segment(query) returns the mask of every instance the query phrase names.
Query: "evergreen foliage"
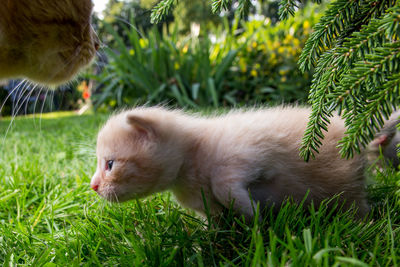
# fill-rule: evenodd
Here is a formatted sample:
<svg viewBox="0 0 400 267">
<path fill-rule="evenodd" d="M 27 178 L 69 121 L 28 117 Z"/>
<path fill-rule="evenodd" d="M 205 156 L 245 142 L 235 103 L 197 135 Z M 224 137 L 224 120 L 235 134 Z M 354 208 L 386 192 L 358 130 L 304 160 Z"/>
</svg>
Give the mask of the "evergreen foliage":
<svg viewBox="0 0 400 267">
<path fill-rule="evenodd" d="M 400 7 L 396 0 L 380 1 L 337 0 L 331 4 L 307 41 L 299 61 L 300 67 L 303 71 L 316 67 L 309 96 L 309 100 L 312 105 L 312 113 L 302 144 L 301 155 L 307 160 L 317 152 L 323 137 L 323 130 L 327 130 L 329 119 L 334 111 L 337 110 L 344 116 L 347 129 L 346 136 L 340 143 L 341 152 L 344 157 L 351 157 L 374 138 L 375 133 L 383 126 L 384 118 L 388 118 L 392 112 L 399 105 L 398 81 L 399 83 L 399 35 Z"/>
<path fill-rule="evenodd" d="M 300 70 L 306 71 L 314 68 L 313 80 L 309 95 L 309 102 L 312 106 L 312 113 L 303 140 L 300 154 L 307 160 L 315 156 L 330 122 L 329 118 L 337 111 L 343 116 L 347 129 L 346 136 L 339 144 L 342 156 L 349 158 L 368 144 L 383 125 L 384 121 L 399 106 L 400 64 L 400 42 L 399 38 L 400 30 L 400 3 L 396 0 L 336 0 L 329 5 L 319 23 L 314 27 L 314 31 L 308 39 L 299 60 Z M 291 15 L 301 6 L 301 2 L 296 0 L 281 0 L 279 13 L 282 20 Z M 223 0 L 213 0 L 213 10 L 217 12 L 229 5 L 233 1 Z M 244 1 L 249 5 L 251 1 L 246 0 L 239 3 L 237 11 L 241 13 L 246 12 Z M 162 0 L 161 3 L 166 3 L 171 0 Z M 321 0 L 315 0 L 318 4 Z"/>
</svg>

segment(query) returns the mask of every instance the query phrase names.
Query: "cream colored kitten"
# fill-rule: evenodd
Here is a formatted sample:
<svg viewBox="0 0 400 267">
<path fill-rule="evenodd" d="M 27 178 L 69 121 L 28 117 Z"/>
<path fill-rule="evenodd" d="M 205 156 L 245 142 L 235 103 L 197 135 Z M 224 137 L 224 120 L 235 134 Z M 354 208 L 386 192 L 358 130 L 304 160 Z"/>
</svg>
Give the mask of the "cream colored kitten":
<svg viewBox="0 0 400 267">
<path fill-rule="evenodd" d="M 363 157 L 359 155 L 349 160 L 342 159 L 338 154 L 337 143 L 343 136 L 345 129 L 343 121 L 337 117 L 332 118 L 330 127 L 317 158 L 306 163 L 299 155 L 299 147 L 306 125 L 310 111 L 306 108 L 294 107 L 280 107 L 247 111 L 233 111 L 226 115 L 211 117 L 192 116 L 176 110 L 169 110 L 159 107 L 142 107 L 126 111 L 111 117 L 99 133 L 97 143 L 97 169 L 91 181 L 91 187 L 100 195 L 110 201 L 124 201 L 134 198 L 144 197 L 155 192 L 171 190 L 182 205 L 204 214 L 205 210 L 202 195 L 203 191 L 212 214 L 217 215 L 234 200 L 233 209 L 249 218 L 253 216 L 251 197 L 263 206 L 274 204 L 278 206 L 289 196 L 300 202 L 309 190 L 307 203 L 313 202 L 317 205 L 324 199 L 340 194 L 342 199 L 346 199 L 345 207 L 349 207 L 353 202 L 357 206 L 359 215 L 364 215 L 368 210 L 364 189 L 363 164 Z"/>
<path fill-rule="evenodd" d="M 92 60 L 99 45 L 99 42 L 91 26 L 91 17 L 92 5 L 91 0 L 58 0 L 54 1 L 40 0 L 0 0 L 0 79 L 11 78 L 27 78 L 36 82 L 49 85 L 56 85 L 70 80 L 78 71 Z"/>
</svg>

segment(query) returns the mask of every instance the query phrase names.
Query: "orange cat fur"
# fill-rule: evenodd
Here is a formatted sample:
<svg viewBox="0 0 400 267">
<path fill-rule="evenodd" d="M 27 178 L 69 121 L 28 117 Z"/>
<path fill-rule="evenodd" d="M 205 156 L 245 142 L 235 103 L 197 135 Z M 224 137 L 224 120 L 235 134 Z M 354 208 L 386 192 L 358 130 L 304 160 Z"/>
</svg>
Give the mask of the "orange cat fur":
<svg viewBox="0 0 400 267">
<path fill-rule="evenodd" d="M 291 197 L 296 201 L 301 201 L 309 190 L 307 205 L 312 201 L 317 205 L 324 199 L 340 194 L 340 199 L 346 199 L 345 208 L 355 202 L 359 215 L 364 215 L 369 209 L 365 198 L 363 168 L 364 164 L 363 155 L 358 155 L 349 160 L 342 159 L 338 153 L 337 142 L 343 137 L 345 129 L 343 121 L 338 117 L 333 117 L 319 153 L 313 161 L 305 162 L 299 155 L 299 149 L 310 111 L 306 108 L 296 107 L 281 107 L 243 111 L 234 111 L 222 116 L 203 117 L 196 115 L 188 115 L 178 110 L 169 110 L 159 107 L 140 107 L 112 116 L 98 134 L 97 147 L 97 169 L 91 181 L 91 187 L 101 196 L 111 201 L 124 201 L 134 198 L 144 197 L 155 192 L 171 190 L 182 205 L 204 214 L 205 210 L 202 195 L 202 190 L 213 215 L 218 214 L 234 200 L 233 205 L 235 211 L 249 218 L 253 217 L 253 210 L 250 196 L 263 207 L 274 203 L 278 207 L 287 197 Z"/>
<path fill-rule="evenodd" d="M 83 67 L 91 62 L 99 45 L 98 39 L 91 26 L 91 17 L 92 5 L 91 0 L 59 0 L 55 1 L 39 0 L 1 0 L 0 5 L 0 79 L 23 77 L 42 84 L 53 85 L 63 83 L 69 80 Z"/>
</svg>

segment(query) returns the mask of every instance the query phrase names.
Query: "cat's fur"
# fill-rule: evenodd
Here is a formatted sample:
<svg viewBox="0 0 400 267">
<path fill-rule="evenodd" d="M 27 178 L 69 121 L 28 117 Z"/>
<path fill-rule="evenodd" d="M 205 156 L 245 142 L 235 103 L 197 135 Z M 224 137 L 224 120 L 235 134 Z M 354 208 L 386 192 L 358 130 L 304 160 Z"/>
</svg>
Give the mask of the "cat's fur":
<svg viewBox="0 0 400 267">
<path fill-rule="evenodd" d="M 54 1 L 40 0 L 0 0 L 0 79 L 13 78 L 27 78 L 38 83 L 52 85 L 63 83 L 69 80 L 84 66 L 91 62 L 99 45 L 99 42 L 91 26 L 91 18 L 92 4 L 91 0 L 58 0 Z"/>
<path fill-rule="evenodd" d="M 203 117 L 195 115 L 188 115 L 178 110 L 169 110 L 159 107 L 140 107 L 112 116 L 99 133 L 97 143 L 98 168 L 91 181 L 91 186 L 103 197 L 111 201 L 122 201 L 146 196 L 152 193 L 170 189 L 182 205 L 204 214 L 205 210 L 202 196 L 203 192 L 212 215 L 218 214 L 230 205 L 232 200 L 234 210 L 250 219 L 253 215 L 251 198 L 260 202 L 261 207 L 272 204 L 279 206 L 287 197 L 291 197 L 296 201 L 301 201 L 309 190 L 307 203 L 313 202 L 317 205 L 324 199 L 340 194 L 340 199 L 346 199 L 345 208 L 354 203 L 358 210 L 359 215 L 364 215 L 368 210 L 364 189 L 363 167 L 364 163 L 363 156 L 357 155 L 351 160 L 342 159 L 338 153 L 337 142 L 343 137 L 345 129 L 343 121 L 338 117 L 333 117 L 316 159 L 305 162 L 299 155 L 299 149 L 310 112 L 308 108 L 294 107 L 281 107 L 243 111 L 234 111 L 222 116 Z M 106 170 L 105 166 L 109 160 L 113 160 L 114 164 L 111 170 Z"/>
</svg>

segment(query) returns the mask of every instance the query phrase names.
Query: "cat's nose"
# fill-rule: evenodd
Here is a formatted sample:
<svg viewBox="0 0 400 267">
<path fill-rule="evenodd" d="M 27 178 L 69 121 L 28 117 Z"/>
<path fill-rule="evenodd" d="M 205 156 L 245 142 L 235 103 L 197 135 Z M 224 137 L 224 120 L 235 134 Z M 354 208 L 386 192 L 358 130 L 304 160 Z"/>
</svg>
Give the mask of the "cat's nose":
<svg viewBox="0 0 400 267">
<path fill-rule="evenodd" d="M 94 43 L 94 47 L 96 51 L 98 51 L 100 47 L 100 42 L 99 41 L 95 41 Z"/>
<path fill-rule="evenodd" d="M 93 41 L 93 45 L 96 51 L 98 51 L 100 47 L 100 45 L 101 43 L 99 38 L 97 34 L 92 27 L 91 30 Z"/>
</svg>

